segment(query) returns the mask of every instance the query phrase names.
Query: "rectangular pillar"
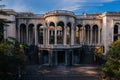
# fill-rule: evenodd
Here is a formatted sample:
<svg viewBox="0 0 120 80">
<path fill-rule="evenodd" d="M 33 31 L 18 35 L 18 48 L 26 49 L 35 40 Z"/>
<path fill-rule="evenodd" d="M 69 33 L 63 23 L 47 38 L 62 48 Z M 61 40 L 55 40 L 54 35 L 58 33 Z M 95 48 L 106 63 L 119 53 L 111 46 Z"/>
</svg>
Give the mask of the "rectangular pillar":
<svg viewBox="0 0 120 80">
<path fill-rule="evenodd" d="M 20 27 L 18 27 L 18 33 L 17 31 L 18 35 L 16 36 L 18 36 L 18 40 L 20 43 Z M 7 34 L 7 33 L 6 32 L 6 34 Z M 6 37 L 7 39 L 7 36 Z"/>
<path fill-rule="evenodd" d="M 101 41 L 100 36 L 100 30 L 98 30 L 98 46 L 100 43 L 100 39 Z"/>
<path fill-rule="evenodd" d="M 55 46 L 57 43 L 57 31 L 55 27 Z"/>
<path fill-rule="evenodd" d="M 36 25 L 34 30 L 35 32 L 35 45 L 39 44 L 38 43 L 38 35 L 36 34 L 38 34 L 37 30 L 37 26 Z"/>
<path fill-rule="evenodd" d="M 75 35 L 74 31 L 74 27 L 72 25 L 71 32 L 71 45 L 74 45 L 74 38 L 75 40 L 74 36 L 75 38 L 74 33 Z"/>
<path fill-rule="evenodd" d="M 49 65 L 52 66 L 53 56 L 53 55 L 52 51 L 49 51 Z"/>
<path fill-rule="evenodd" d="M 47 35 L 48 33 L 47 37 L 48 35 L 48 37 L 47 41 L 48 39 L 47 43 L 49 46 L 49 29 L 48 29 L 47 33 L 48 31 Z"/>
<path fill-rule="evenodd" d="M 58 54 L 56 50 L 55 53 L 55 65 L 59 64 L 57 63 L 58 61 L 58 57 L 57 56 Z"/>
<path fill-rule="evenodd" d="M 29 39 L 28 34 L 29 36 L 28 30 L 28 26 L 26 26 L 26 43 L 29 44 Z"/>
<path fill-rule="evenodd" d="M 64 45 L 66 45 L 66 25 L 64 28 L 64 37 L 63 42 L 64 40 Z"/>
<path fill-rule="evenodd" d="M 69 65 L 67 63 L 67 51 L 65 51 L 65 65 Z"/>
<path fill-rule="evenodd" d="M 72 52 L 72 66 L 74 63 L 73 51 Z"/>
<path fill-rule="evenodd" d="M 90 43 L 92 46 L 92 29 L 90 33 L 91 35 Z"/>
</svg>

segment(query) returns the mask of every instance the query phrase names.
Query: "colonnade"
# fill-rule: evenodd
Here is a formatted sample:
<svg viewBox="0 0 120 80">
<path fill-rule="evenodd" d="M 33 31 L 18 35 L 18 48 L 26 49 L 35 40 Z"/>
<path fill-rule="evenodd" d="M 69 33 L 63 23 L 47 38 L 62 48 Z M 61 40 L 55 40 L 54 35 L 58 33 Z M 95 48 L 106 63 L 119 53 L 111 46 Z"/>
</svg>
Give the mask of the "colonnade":
<svg viewBox="0 0 120 80">
<path fill-rule="evenodd" d="M 67 24 L 61 21 L 57 23 L 50 22 L 48 25 L 47 32 L 49 33 L 45 35 L 49 38 L 46 40 L 50 40 L 46 43 L 51 44 L 56 44 L 54 45 L 59 44 L 65 44 L 63 45 L 69 44 L 73 45 L 75 40 L 74 38 L 75 34 L 75 32 L 73 24 L 72 25 L 69 21 Z"/>
<path fill-rule="evenodd" d="M 87 24 L 88 25 L 83 26 L 79 24 L 78 26 L 77 24 L 76 33 L 77 31 L 76 36 L 76 40 L 77 44 L 80 44 L 81 43 L 85 45 L 97 45 L 101 44 L 101 42 L 102 36 L 101 38 L 102 33 L 102 29 L 97 25 L 95 25 L 91 26 Z"/>
<path fill-rule="evenodd" d="M 72 45 L 77 44 L 94 45 L 99 45 L 101 42 L 102 36 L 101 38 L 102 33 L 102 29 L 97 25 L 92 25 L 94 26 L 87 25 L 83 26 L 81 25 L 77 25 L 76 27 L 70 22 L 67 23 L 60 21 L 56 23 L 52 22 L 46 24 L 48 25 L 45 26 L 41 24 L 36 25 L 32 24 L 29 24 L 28 26 L 25 24 L 21 24 L 18 29 L 18 38 L 20 42 L 26 42 L 28 44 L 36 44 L 34 45 L 41 44 L 47 45 L 51 44 L 56 45 L 61 44 L 65 45 L 67 44 Z"/>
</svg>

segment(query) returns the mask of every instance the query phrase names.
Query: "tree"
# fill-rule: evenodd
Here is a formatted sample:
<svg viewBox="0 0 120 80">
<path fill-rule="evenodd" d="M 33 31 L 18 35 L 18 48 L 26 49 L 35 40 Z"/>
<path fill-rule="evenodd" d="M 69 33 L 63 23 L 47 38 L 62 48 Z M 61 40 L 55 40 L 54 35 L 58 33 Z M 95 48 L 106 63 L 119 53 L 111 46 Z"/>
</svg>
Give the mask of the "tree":
<svg viewBox="0 0 120 80">
<path fill-rule="evenodd" d="M 1 42 L 0 43 L 0 80 L 16 80 L 16 79 L 18 75 L 15 74 L 17 74 L 21 75 L 22 67 L 23 69 L 26 59 L 26 57 L 24 53 L 24 48 L 23 46 L 21 50 L 20 44 L 15 38 L 9 37 L 8 39 Z"/>
<path fill-rule="evenodd" d="M 108 50 L 106 55 L 107 61 L 104 65 L 102 69 L 105 75 L 106 76 L 110 78 L 111 80 L 112 77 L 118 79 L 120 79 L 120 39 L 118 39 L 118 40 L 112 43 L 109 50 Z"/>
<path fill-rule="evenodd" d="M 7 24 L 12 22 L 7 20 L 7 19 L 0 17 L 0 80 L 16 80 L 16 77 L 19 70 L 19 72 L 22 71 L 18 69 L 20 68 L 21 70 L 21 68 L 24 64 L 26 56 L 25 58 L 25 54 L 21 53 L 19 45 L 21 44 L 14 38 L 10 37 L 5 40 L 4 37 L 4 27 L 9 25 Z M 0 16 L 4 16 L 2 17 L 9 15 L 7 12 L 1 9 L 0 12 Z M 2 7 L 4 7 L 4 5 L 0 5 L 0 9 Z"/>
</svg>

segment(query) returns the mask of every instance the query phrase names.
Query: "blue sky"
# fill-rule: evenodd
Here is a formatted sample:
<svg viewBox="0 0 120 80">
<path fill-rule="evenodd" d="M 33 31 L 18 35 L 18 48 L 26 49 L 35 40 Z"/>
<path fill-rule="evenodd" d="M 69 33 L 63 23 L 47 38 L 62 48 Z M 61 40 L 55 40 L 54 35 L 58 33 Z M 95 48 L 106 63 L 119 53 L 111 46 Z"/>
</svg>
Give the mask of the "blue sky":
<svg viewBox="0 0 120 80">
<path fill-rule="evenodd" d="M 18 12 L 33 12 L 37 14 L 42 14 L 49 11 L 54 10 L 67 10 L 75 12 L 75 14 L 90 13 L 99 12 L 114 11 L 120 11 L 120 0 L 2 0 L 1 2 L 0 0 L 0 4 L 5 4 L 7 9 L 13 9 Z"/>
</svg>

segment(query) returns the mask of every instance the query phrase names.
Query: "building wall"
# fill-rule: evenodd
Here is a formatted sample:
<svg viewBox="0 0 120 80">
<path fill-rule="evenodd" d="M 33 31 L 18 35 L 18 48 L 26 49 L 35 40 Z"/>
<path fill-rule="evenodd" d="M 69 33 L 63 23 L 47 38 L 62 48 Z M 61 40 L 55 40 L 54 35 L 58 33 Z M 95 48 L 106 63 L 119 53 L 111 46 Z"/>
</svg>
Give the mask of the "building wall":
<svg viewBox="0 0 120 80">
<path fill-rule="evenodd" d="M 19 31 L 20 27 L 21 24 L 25 24 L 26 26 L 26 30 L 28 30 L 28 26 L 31 24 L 35 25 L 34 26 L 34 28 L 35 36 L 34 34 L 35 40 L 35 45 L 39 45 L 37 39 L 38 39 L 37 34 L 37 26 L 38 24 L 42 24 L 43 26 L 47 28 L 49 23 L 52 22 L 54 22 L 56 26 L 59 21 L 63 21 L 65 23 L 65 27 L 67 23 L 70 22 L 72 23 L 72 27 L 74 28 L 72 33 L 73 39 L 72 45 L 76 45 L 75 34 L 76 26 L 80 24 L 84 27 L 85 27 L 85 25 L 89 24 L 90 26 L 91 31 L 94 25 L 98 25 L 98 30 L 102 30 L 101 31 L 101 34 L 99 31 L 98 44 L 92 44 L 92 39 L 91 39 L 89 44 L 87 45 L 92 45 L 99 46 L 97 45 L 101 46 L 100 45 L 104 46 L 105 52 L 102 54 L 106 54 L 106 52 L 108 49 L 110 45 L 113 40 L 114 34 L 113 35 L 114 25 L 117 23 L 119 23 L 119 24 L 116 25 L 120 26 L 120 17 L 120 13 L 118 12 L 108 12 L 97 14 L 84 14 L 80 16 L 76 15 L 73 12 L 61 11 L 56 12 L 58 11 L 52 12 L 52 11 L 42 15 L 38 15 L 31 13 L 21 13 L 13 11 L 10 12 L 8 9 L 9 16 L 4 16 L 5 19 L 12 21 L 12 23 L 7 24 L 10 26 L 6 27 L 5 26 L 5 30 L 4 34 L 5 38 L 10 37 L 14 37 L 18 39 L 20 42 L 20 35 Z M 46 36 L 46 38 L 44 38 L 44 43 L 42 44 L 48 44 L 45 42 L 47 42 L 46 40 L 48 35 L 44 33 L 44 36 Z M 83 36 L 81 38 L 85 39 L 84 38 L 85 36 L 83 32 Z M 82 43 L 86 42 L 83 39 L 83 41 Z M 92 38 L 92 33 L 90 33 L 91 35 Z M 119 28 L 119 32 L 120 34 L 120 30 Z M 2 18 L 1 14 L 0 17 Z M 101 36 L 100 38 L 100 34 L 102 35 Z M 81 45 L 80 43 L 79 45 Z M 83 29 L 84 31 L 84 28 Z M 27 40 L 28 42 L 28 39 Z"/>
</svg>

